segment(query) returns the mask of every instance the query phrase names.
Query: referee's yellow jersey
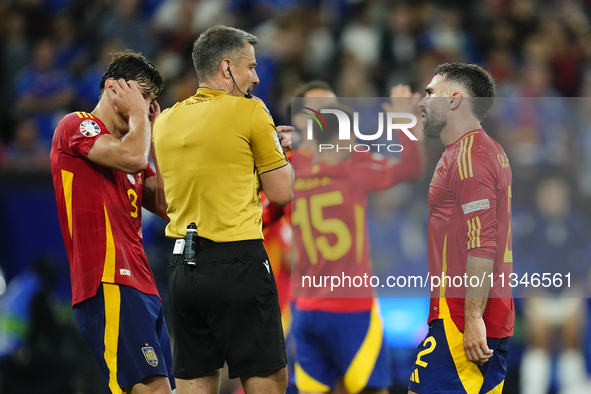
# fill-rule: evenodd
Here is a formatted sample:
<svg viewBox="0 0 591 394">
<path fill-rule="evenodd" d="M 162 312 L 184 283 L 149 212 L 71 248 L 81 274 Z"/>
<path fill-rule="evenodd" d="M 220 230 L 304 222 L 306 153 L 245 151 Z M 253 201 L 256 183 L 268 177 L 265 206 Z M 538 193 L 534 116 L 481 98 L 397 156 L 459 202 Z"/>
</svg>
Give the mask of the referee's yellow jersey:
<svg viewBox="0 0 591 394">
<path fill-rule="evenodd" d="M 170 222 L 166 228 L 166 237 L 180 238 L 185 236 L 187 226 L 191 221 L 197 224 L 198 235 L 216 242 L 226 242 L 251 239 L 262 239 L 262 208 L 259 195 L 261 187 L 258 175 L 285 166 L 287 162 L 275 133 L 273 120 L 262 103 L 251 99 L 230 96 L 224 91 L 200 87 L 195 95 L 165 110 L 157 119 L 154 126 L 153 137 L 158 163 L 164 182 Z"/>
</svg>

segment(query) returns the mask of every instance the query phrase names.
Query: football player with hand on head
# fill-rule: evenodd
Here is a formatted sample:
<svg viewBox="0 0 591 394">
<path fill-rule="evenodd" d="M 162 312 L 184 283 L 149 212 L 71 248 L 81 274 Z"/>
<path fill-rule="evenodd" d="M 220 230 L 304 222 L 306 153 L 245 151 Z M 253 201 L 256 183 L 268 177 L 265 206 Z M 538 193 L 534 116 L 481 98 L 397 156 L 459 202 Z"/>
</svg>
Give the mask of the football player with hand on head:
<svg viewBox="0 0 591 394">
<path fill-rule="evenodd" d="M 142 245 L 141 206 L 167 220 L 163 186 L 152 144 L 152 124 L 161 111 L 156 99 L 162 91 L 162 78 L 152 63 L 139 54 L 124 52 L 115 54 L 102 79 L 100 101 L 91 113 L 81 112 L 70 113 L 61 119 L 54 134 L 50 159 L 59 219 L 70 266 L 73 298 L 72 303 L 77 324 L 107 380 L 112 393 L 170 393 L 175 384 L 170 372 L 172 361 L 170 341 L 157 288 Z M 154 169 L 148 164 L 150 153 L 154 163 Z"/>
</svg>

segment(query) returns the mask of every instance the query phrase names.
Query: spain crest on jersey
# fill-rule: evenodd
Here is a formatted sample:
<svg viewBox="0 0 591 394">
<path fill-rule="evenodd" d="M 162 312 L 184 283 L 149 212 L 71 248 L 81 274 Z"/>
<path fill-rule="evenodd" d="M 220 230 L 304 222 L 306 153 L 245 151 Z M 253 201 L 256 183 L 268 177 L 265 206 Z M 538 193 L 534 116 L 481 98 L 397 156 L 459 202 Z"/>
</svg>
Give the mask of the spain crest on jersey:
<svg viewBox="0 0 591 394">
<path fill-rule="evenodd" d="M 147 346 L 142 348 L 142 350 L 147 362 L 153 367 L 156 367 L 158 364 L 158 359 L 153 347 L 149 347 Z"/>
<path fill-rule="evenodd" d="M 93 137 L 99 134 L 101 130 L 100 126 L 94 121 L 92 120 L 88 120 L 88 119 L 83 121 L 80 125 L 80 131 L 84 136 L 89 137 Z"/>
</svg>

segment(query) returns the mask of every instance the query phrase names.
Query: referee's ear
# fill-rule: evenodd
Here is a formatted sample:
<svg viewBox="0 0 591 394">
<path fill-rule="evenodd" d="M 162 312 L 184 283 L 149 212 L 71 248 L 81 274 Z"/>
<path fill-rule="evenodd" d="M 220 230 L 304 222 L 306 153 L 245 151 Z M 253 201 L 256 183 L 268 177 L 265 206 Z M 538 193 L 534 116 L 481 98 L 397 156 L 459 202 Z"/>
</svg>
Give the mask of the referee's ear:
<svg viewBox="0 0 591 394">
<path fill-rule="evenodd" d="M 231 61 L 228 59 L 223 59 L 220 66 L 222 74 L 223 75 L 225 79 L 231 79 Z"/>
</svg>

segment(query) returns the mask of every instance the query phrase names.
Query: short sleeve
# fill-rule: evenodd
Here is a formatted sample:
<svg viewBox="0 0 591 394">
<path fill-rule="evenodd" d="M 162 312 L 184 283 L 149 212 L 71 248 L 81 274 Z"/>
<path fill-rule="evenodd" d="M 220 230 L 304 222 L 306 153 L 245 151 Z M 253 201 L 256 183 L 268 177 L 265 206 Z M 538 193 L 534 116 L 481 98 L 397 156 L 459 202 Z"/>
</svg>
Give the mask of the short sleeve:
<svg viewBox="0 0 591 394">
<path fill-rule="evenodd" d="M 275 126 L 271 117 L 264 107 L 262 103 L 256 102 L 252 115 L 251 122 L 251 128 L 252 132 L 250 141 L 254 159 L 255 165 L 259 174 L 265 173 L 287 165 L 287 161 L 281 147 L 281 143 L 277 134 Z"/>
<path fill-rule="evenodd" d="M 89 151 L 98 138 L 109 133 L 102 123 L 95 118 L 85 117 L 81 118 L 75 114 L 68 115 L 68 118 L 64 120 L 62 137 L 66 146 L 73 152 L 86 159 Z"/>
<path fill-rule="evenodd" d="M 494 259 L 497 246 L 496 232 L 497 222 L 496 208 L 497 208 L 496 180 L 494 164 L 489 155 L 480 148 L 475 148 L 470 154 L 466 154 L 465 149 L 460 149 L 457 163 L 451 172 L 453 193 L 460 213 L 468 251 L 468 255 L 490 259 Z"/>
</svg>

